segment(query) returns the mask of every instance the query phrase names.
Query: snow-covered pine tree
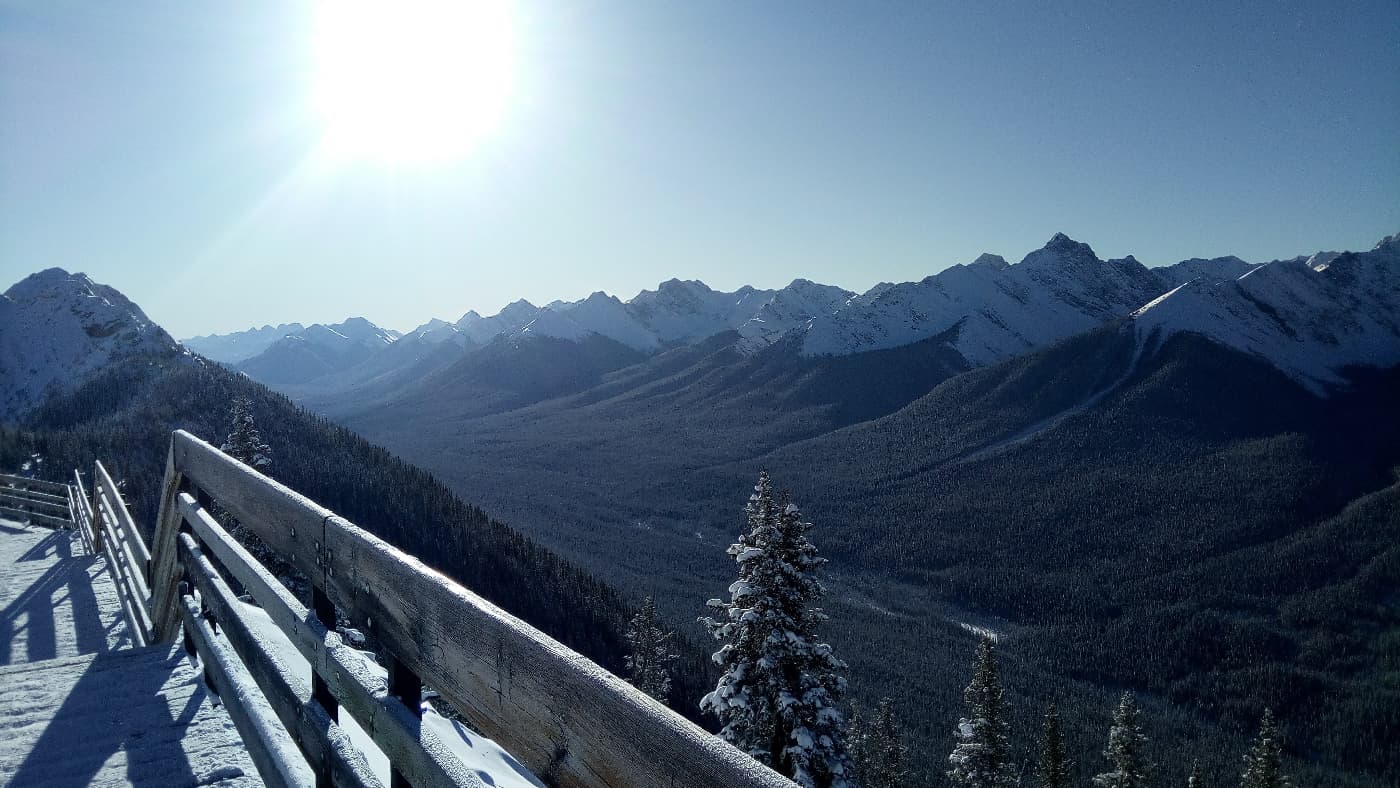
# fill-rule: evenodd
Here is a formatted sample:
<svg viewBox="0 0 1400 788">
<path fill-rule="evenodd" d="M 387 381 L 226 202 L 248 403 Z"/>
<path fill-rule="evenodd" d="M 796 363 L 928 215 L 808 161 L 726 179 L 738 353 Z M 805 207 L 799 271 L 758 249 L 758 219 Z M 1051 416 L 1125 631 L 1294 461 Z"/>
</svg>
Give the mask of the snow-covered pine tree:
<svg viewBox="0 0 1400 788">
<path fill-rule="evenodd" d="M 891 697 L 881 698 L 873 717 L 861 726 L 859 752 L 852 753 L 859 785 L 863 788 L 904 788 L 908 779 L 907 758 L 907 747 L 903 744 Z"/>
<path fill-rule="evenodd" d="M 807 537 L 812 524 L 802 521 L 798 508 L 784 497 L 775 501 L 769 476 L 763 471 L 746 507 L 749 530 L 727 549 L 738 565 L 738 580 L 729 587 L 731 601 L 710 600 L 708 604 L 723 615 L 702 618 L 713 636 L 725 644 L 712 656 L 723 672 L 715 690 L 701 698 L 701 709 L 715 714 L 724 725 L 719 735 L 750 755 L 809 788 L 852 788 L 851 766 L 846 749 L 843 716 L 837 705 L 846 688 L 845 663 L 834 655 L 830 646 L 817 640 L 817 629 L 826 616 L 814 605 L 825 592 L 814 574 L 825 561 Z"/>
<path fill-rule="evenodd" d="M 626 635 L 632 652 L 624 659 L 630 674 L 630 682 L 639 689 L 665 704 L 671 685 L 670 666 L 678 656 L 671 651 L 669 641 L 674 633 L 666 631 L 661 624 L 653 597 L 647 596 L 630 622 Z"/>
<path fill-rule="evenodd" d="M 1071 784 L 1071 763 L 1066 754 L 1063 733 L 1060 727 L 1056 703 L 1051 702 L 1045 716 L 1040 745 L 1040 755 L 1037 771 L 1038 782 L 1041 788 L 1068 788 Z"/>
<path fill-rule="evenodd" d="M 1114 767 L 1112 771 L 1096 775 L 1093 783 L 1100 788 L 1145 788 L 1148 781 L 1150 766 L 1143 751 L 1147 738 L 1142 732 L 1140 721 L 1140 711 L 1131 692 L 1124 692 L 1113 715 L 1113 724 L 1110 729 L 1108 744 L 1104 754 Z"/>
<path fill-rule="evenodd" d="M 1282 771 L 1282 736 L 1271 710 L 1266 709 L 1261 720 L 1260 730 L 1244 760 L 1246 765 L 1241 781 L 1241 788 L 1287 788 L 1289 781 Z"/>
<path fill-rule="evenodd" d="M 246 397 L 237 397 L 233 400 L 231 412 L 232 421 L 231 430 L 220 450 L 264 474 L 271 472 L 272 456 L 270 447 L 262 440 L 260 433 L 255 424 L 251 409 L 251 400 Z"/>
<path fill-rule="evenodd" d="M 947 775 L 956 784 L 970 788 L 1004 788 L 1015 785 L 1017 781 L 1011 758 L 1006 705 L 997 667 L 994 638 L 984 637 L 979 642 L 974 665 L 974 677 L 963 693 L 968 715 L 961 719 L 955 734 L 956 744 L 948 760 L 953 765 Z"/>
<path fill-rule="evenodd" d="M 1198 760 L 1193 759 L 1187 782 L 1187 788 L 1203 788 L 1204 784 L 1201 774 Z"/>
</svg>

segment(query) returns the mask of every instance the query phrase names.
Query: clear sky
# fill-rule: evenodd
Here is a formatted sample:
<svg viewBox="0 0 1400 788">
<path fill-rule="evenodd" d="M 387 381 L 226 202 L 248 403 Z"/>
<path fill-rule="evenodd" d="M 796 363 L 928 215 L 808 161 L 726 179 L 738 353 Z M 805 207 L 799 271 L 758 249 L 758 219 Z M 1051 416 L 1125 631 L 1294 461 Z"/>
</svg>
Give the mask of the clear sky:
<svg viewBox="0 0 1400 788">
<path fill-rule="evenodd" d="M 782 285 L 799 276 L 861 290 L 881 280 L 914 280 L 990 250 L 1015 261 L 1062 230 L 1107 257 L 1133 254 L 1149 265 L 1227 253 L 1258 261 L 1328 249 L 1361 249 L 1400 229 L 1400 2 L 852 2 L 516 0 L 469 32 L 397 18 L 392 1 L 329 63 L 324 43 L 337 12 L 290 0 L 0 3 L 0 288 L 45 266 L 81 270 L 124 291 L 178 337 L 286 321 L 335 321 L 354 314 L 403 330 L 434 316 L 454 319 L 470 308 L 489 314 L 513 299 L 578 299 L 599 288 L 626 298 L 669 277 L 698 278 L 717 288 Z M 458 149 L 438 153 L 419 119 L 460 134 Z M 327 69 L 339 78 L 338 109 L 328 109 Z M 442 38 L 463 43 L 439 58 L 432 47 Z"/>
</svg>

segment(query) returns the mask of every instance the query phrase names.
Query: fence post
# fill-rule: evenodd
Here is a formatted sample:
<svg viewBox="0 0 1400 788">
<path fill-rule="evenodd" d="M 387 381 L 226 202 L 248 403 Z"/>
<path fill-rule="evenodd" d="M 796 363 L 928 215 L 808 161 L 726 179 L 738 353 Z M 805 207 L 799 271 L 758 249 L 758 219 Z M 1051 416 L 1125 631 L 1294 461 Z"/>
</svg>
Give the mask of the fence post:
<svg viewBox="0 0 1400 788">
<path fill-rule="evenodd" d="M 171 642 L 181 626 L 182 616 L 179 589 L 180 575 L 178 570 L 177 539 L 182 519 L 177 507 L 178 497 L 183 482 L 182 474 L 178 471 L 174 440 L 172 440 L 168 457 L 156 527 L 153 535 L 152 554 L 148 583 L 152 596 L 152 610 L 153 638 L 155 642 Z"/>
<path fill-rule="evenodd" d="M 388 667 L 388 693 L 406 705 L 415 717 L 422 717 L 422 682 L 420 677 L 406 666 L 395 656 L 391 656 Z M 391 788 L 410 788 L 410 783 L 391 762 Z"/>
</svg>

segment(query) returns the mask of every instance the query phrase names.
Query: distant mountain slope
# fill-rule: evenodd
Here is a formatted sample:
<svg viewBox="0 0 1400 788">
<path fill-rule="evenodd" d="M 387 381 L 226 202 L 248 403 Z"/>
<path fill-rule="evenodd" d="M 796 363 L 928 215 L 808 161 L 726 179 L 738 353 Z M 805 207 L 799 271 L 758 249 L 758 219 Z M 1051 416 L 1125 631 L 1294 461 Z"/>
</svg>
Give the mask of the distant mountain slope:
<svg viewBox="0 0 1400 788">
<path fill-rule="evenodd" d="M 270 325 L 222 335 L 213 334 L 182 339 L 181 343 L 191 350 L 213 360 L 228 364 L 235 364 L 257 355 L 285 336 L 300 333 L 306 329 L 301 323 L 287 323 L 274 326 Z"/>
<path fill-rule="evenodd" d="M 1400 363 L 1400 236 L 1390 236 L 1368 253 L 1329 254 L 1323 261 L 1282 260 L 1254 268 L 1235 279 L 1220 281 L 1198 277 L 1153 300 L 1132 315 L 1140 335 L 1195 333 L 1264 359 L 1317 393 L 1343 381 L 1340 371 L 1349 364 L 1385 367 Z"/>
<path fill-rule="evenodd" d="M 11 419 L 35 407 L 48 391 L 71 391 L 93 371 L 117 360 L 145 354 L 159 356 L 181 353 L 179 345 L 119 291 L 97 283 L 83 273 L 71 274 L 56 267 L 32 275 L 10 287 L 0 298 L 0 421 Z"/>
<path fill-rule="evenodd" d="M 350 368 L 394 344 L 399 334 L 381 328 L 363 318 L 357 317 L 332 325 L 314 324 L 297 333 L 285 336 L 268 346 L 264 351 L 238 364 L 237 368 L 256 380 L 269 384 L 290 384 L 303 383 Z"/>
</svg>

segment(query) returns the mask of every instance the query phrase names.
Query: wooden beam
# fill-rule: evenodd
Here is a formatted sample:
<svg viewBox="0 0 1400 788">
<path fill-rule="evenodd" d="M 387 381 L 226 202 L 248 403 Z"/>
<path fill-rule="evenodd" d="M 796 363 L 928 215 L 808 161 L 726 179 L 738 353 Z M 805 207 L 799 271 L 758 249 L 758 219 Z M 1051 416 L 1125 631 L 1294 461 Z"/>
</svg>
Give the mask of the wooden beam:
<svg viewBox="0 0 1400 788">
<path fill-rule="evenodd" d="M 312 697 L 309 677 L 295 674 L 282 660 L 271 656 L 249 622 L 243 606 L 190 534 L 179 535 L 181 563 L 188 568 L 203 601 L 214 612 L 222 633 L 230 642 L 274 711 L 314 770 L 320 764 L 329 773 L 331 785 L 359 788 L 382 788 L 382 784 L 373 774 L 364 756 L 345 732 Z"/>
<path fill-rule="evenodd" d="M 53 528 L 67 528 L 73 525 L 69 520 L 38 512 L 0 505 L 0 514 L 19 521 L 27 520 L 36 525 L 41 525 Z"/>
<path fill-rule="evenodd" d="M 151 560 L 151 554 L 122 499 L 118 488 L 100 461 L 94 465 L 94 489 L 101 488 L 109 493 L 108 504 L 115 504 L 114 509 L 117 523 L 132 546 L 133 557 L 140 562 L 138 567 L 144 578 Z"/>
<path fill-rule="evenodd" d="M 342 641 L 338 634 L 329 630 L 236 541 L 188 494 L 179 496 L 181 511 L 206 551 L 216 557 L 226 570 L 238 580 L 311 665 L 340 703 L 342 713 L 350 713 L 386 755 L 397 770 L 418 787 L 472 785 L 470 773 L 432 731 L 422 729 L 417 716 L 396 699 L 388 697 L 385 681 L 370 669 L 364 656 Z"/>
<path fill-rule="evenodd" d="M 301 754 L 285 735 L 278 735 L 281 727 L 280 722 L 254 700 L 261 692 L 239 665 L 237 658 L 225 641 L 214 633 L 201 614 L 199 603 L 191 596 L 182 596 L 180 601 L 184 629 L 192 639 L 201 661 L 205 666 L 206 674 L 234 723 L 264 783 L 273 788 L 291 788 L 304 784 L 305 770 Z"/>
<path fill-rule="evenodd" d="M 7 484 L 27 489 L 33 489 L 55 495 L 62 494 L 63 483 L 31 478 L 8 474 L 0 474 L 0 484 Z"/>
<path fill-rule="evenodd" d="M 179 576 L 177 536 L 182 520 L 177 509 L 177 499 L 183 484 L 183 476 L 176 468 L 173 438 L 168 456 L 157 520 L 151 546 L 152 556 L 147 579 L 152 594 L 151 613 L 154 639 L 159 642 L 172 642 L 178 633 L 181 610 L 178 592 Z"/>
</svg>

